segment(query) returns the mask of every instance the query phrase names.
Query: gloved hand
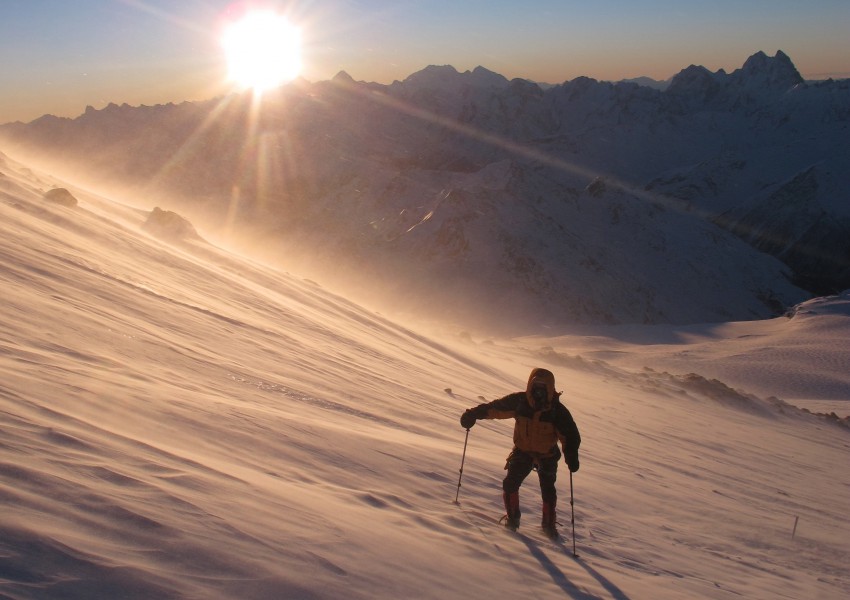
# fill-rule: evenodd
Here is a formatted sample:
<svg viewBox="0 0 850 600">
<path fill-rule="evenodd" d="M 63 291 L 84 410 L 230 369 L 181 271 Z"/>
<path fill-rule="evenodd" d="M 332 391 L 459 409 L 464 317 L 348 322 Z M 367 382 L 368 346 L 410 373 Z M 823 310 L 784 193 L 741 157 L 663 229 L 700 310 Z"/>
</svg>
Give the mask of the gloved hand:
<svg viewBox="0 0 850 600">
<path fill-rule="evenodd" d="M 466 429 L 470 429 L 474 425 L 476 421 L 476 417 L 472 409 L 468 409 L 461 415 L 460 422 L 461 426 Z"/>
<path fill-rule="evenodd" d="M 565 461 L 567 464 L 570 471 L 574 473 L 578 471 L 580 466 L 579 461 L 578 454 L 569 457 L 565 457 Z"/>
</svg>

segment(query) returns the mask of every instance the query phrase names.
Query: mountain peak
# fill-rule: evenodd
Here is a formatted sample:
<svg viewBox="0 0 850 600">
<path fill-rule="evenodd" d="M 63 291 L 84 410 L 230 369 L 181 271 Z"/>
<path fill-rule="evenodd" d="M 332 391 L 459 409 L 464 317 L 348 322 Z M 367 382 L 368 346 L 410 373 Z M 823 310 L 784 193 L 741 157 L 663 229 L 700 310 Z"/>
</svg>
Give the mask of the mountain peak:
<svg viewBox="0 0 850 600">
<path fill-rule="evenodd" d="M 720 79 L 726 74 L 721 71 L 713 73 L 703 66 L 691 65 L 681 71 L 673 77 L 667 89 L 668 92 L 675 95 L 695 95 L 703 99 L 714 93 L 720 84 Z"/>
<path fill-rule="evenodd" d="M 405 83 L 438 83 L 442 81 L 450 81 L 459 75 L 458 71 L 451 65 L 429 65 L 423 69 L 410 75 L 405 79 Z"/>
<path fill-rule="evenodd" d="M 509 81 L 503 75 L 496 73 L 481 66 L 477 66 L 471 73 L 471 78 L 475 85 L 493 87 L 504 87 L 508 85 Z"/>
<path fill-rule="evenodd" d="M 768 87 L 776 89 L 787 89 L 804 82 L 804 80 L 789 57 L 779 49 L 773 58 L 760 51 L 749 57 L 741 69 L 732 74 L 738 78 L 749 81 L 753 80 Z"/>
<path fill-rule="evenodd" d="M 341 70 L 333 77 L 332 81 L 339 83 L 354 83 L 354 79 L 345 71 Z"/>
<path fill-rule="evenodd" d="M 452 87 L 458 85 L 470 85 L 477 88 L 498 87 L 507 87 L 509 81 L 503 76 L 480 66 L 471 71 L 460 72 L 454 67 L 450 65 L 431 65 L 411 75 L 404 82 L 418 85 Z"/>
<path fill-rule="evenodd" d="M 721 89 L 747 89 L 753 91 L 760 89 L 783 92 L 804 81 L 789 57 L 779 49 L 774 57 L 770 57 L 762 51 L 758 51 L 747 59 L 742 67 L 729 75 L 722 69 L 713 73 L 703 66 L 691 65 L 674 76 L 668 89 L 671 93 L 679 95 L 696 95 L 704 100 L 721 93 Z"/>
</svg>

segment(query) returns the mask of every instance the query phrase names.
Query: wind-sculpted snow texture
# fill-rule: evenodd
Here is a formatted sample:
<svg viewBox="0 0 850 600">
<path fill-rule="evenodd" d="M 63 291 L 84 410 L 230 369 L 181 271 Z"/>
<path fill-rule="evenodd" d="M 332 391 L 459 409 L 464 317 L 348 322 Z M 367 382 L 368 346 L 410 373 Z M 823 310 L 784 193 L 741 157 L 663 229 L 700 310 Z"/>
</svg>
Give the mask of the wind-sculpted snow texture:
<svg viewBox="0 0 850 600">
<path fill-rule="evenodd" d="M 97 176 L 131 184 L 140 197 L 180 197 L 186 211 L 216 212 L 224 225 L 253 225 L 278 244 L 282 256 L 308 255 L 316 264 L 333 265 L 336 279 L 368 280 L 411 309 L 433 309 L 475 325 L 499 325 L 515 332 L 568 322 L 689 323 L 772 317 L 813 294 L 835 293 L 850 287 L 850 151 L 850 81 L 804 82 L 787 55 L 757 53 L 732 74 L 691 65 L 676 76 L 666 89 L 580 78 L 550 87 L 506 78 L 480 67 L 462 74 L 449 66 L 432 66 L 390 85 L 356 82 L 344 72 L 324 83 L 297 82 L 265 97 L 259 106 L 243 95 L 213 101 L 151 107 L 109 106 L 68 120 L 51 117 L 3 127 L 5 137 L 54 157 L 76 162 Z"/>
<path fill-rule="evenodd" d="M 847 358 L 847 296 L 823 298 L 798 306 L 793 315 L 759 323 L 729 323 L 715 329 L 606 328 L 553 339 L 506 340 L 421 332 L 370 311 L 315 284 L 215 247 L 191 227 L 180 216 L 135 208 L 0 158 L 0 502 L 0 597 L 17 600 L 210 599 L 524 598 L 555 599 L 843 599 L 849 586 L 847 420 L 805 412 L 702 369 L 750 366 L 757 385 L 765 354 L 799 391 L 822 376 L 828 384 L 811 391 L 846 405 L 850 392 Z M 457 420 L 467 407 L 521 388 L 532 366 L 550 367 L 582 432 L 581 469 L 574 477 L 578 561 L 571 556 L 567 471 L 562 467 L 558 486 L 565 544 L 553 545 L 538 532 L 539 492 L 533 479 L 522 490 L 523 524 L 517 537 L 500 528 L 502 468 L 511 443 L 511 425 L 502 421 L 477 424 L 470 433 L 458 506 L 454 505 L 464 433 Z M 46 190 L 65 187 L 79 201 L 70 207 L 44 199 Z M 660 370 L 690 348 L 699 357 L 683 370 Z"/>
</svg>

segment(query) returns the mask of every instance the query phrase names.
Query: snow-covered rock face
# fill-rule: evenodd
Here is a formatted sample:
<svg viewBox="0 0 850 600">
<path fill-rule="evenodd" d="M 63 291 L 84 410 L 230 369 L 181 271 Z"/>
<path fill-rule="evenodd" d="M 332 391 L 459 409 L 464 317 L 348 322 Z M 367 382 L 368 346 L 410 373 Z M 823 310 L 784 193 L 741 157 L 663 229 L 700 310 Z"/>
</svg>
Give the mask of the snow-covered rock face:
<svg viewBox="0 0 850 600">
<path fill-rule="evenodd" d="M 812 167 L 779 186 L 757 201 L 740 206 L 723 216 L 720 221 L 755 247 L 781 259 L 794 270 L 796 280 L 800 286 L 827 294 L 842 290 L 850 279 L 850 218 L 825 209 L 820 199 L 820 189 L 828 180 L 828 175 L 817 167 Z"/>
<path fill-rule="evenodd" d="M 850 82 L 804 83 L 788 57 L 780 52 L 773 58 L 759 52 L 732 74 L 692 65 L 675 77 L 666 91 L 629 83 L 615 84 L 584 78 L 545 88 L 521 79 L 511 81 L 482 67 L 462 74 L 450 66 L 433 66 L 389 86 L 358 83 L 344 73 L 328 82 L 293 84 L 267 97 L 253 128 L 249 127 L 250 99 L 236 96 L 213 102 L 137 108 L 112 105 L 74 120 L 50 118 L 2 128 L 5 136 L 65 159 L 76 157 L 85 167 L 153 193 L 181 197 L 232 224 L 234 219 L 271 235 L 286 257 L 305 251 L 334 265 L 334 277 L 375 280 L 375 286 L 388 286 L 399 303 L 481 323 L 536 325 L 578 321 L 683 323 L 767 317 L 807 298 L 806 290 L 827 293 L 850 287 L 848 228 Z"/>
<path fill-rule="evenodd" d="M 782 93 L 797 85 L 802 84 L 804 81 L 789 57 L 779 50 L 773 58 L 768 57 L 765 53 L 759 52 L 750 57 L 745 63 L 741 70 L 732 74 L 732 78 L 737 78 L 739 84 L 775 91 Z"/>
</svg>

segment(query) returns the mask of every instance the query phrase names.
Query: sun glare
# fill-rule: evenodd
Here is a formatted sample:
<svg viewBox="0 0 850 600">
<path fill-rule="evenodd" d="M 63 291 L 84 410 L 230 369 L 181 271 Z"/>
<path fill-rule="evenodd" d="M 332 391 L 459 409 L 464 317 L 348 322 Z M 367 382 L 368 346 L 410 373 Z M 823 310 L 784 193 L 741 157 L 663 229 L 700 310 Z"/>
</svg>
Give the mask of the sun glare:
<svg viewBox="0 0 850 600">
<path fill-rule="evenodd" d="M 228 26 L 224 31 L 221 42 L 226 56 L 229 79 L 241 87 L 250 88 L 259 93 L 290 81 L 298 76 L 301 69 L 300 30 L 289 22 L 286 17 L 270 11 L 252 11 Z"/>
</svg>

